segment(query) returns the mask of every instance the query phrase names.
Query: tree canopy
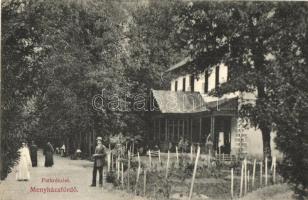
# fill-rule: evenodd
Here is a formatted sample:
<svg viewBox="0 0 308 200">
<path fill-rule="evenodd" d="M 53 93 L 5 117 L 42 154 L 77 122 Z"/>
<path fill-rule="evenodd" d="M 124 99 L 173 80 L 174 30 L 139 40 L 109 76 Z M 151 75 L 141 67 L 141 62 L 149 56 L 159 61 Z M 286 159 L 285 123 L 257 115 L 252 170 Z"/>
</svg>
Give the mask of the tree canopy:
<svg viewBox="0 0 308 200">
<path fill-rule="evenodd" d="M 104 91 L 104 100 L 110 101 L 110 97 L 117 97 L 119 101 L 134 100 L 135 96 L 140 94 L 146 96 L 151 88 L 163 87 L 161 80 L 161 75 L 166 69 L 171 61 L 173 51 L 170 44 L 172 25 L 171 21 L 174 8 L 166 1 L 164 5 L 154 2 L 136 7 L 137 3 L 102 1 L 90 0 L 86 2 L 62 1 L 46 1 L 10 0 L 2 3 L 3 34 L 2 41 L 3 54 L 2 59 L 2 130 L 3 134 L 1 138 L 2 143 L 1 148 L 4 162 L 2 179 L 8 174 L 17 157 L 17 150 L 20 146 L 21 140 L 27 140 L 34 139 L 42 144 L 48 140 L 53 140 L 56 144 L 67 140 L 72 141 L 68 147 L 69 153 L 73 153 L 76 148 L 80 148 L 84 151 L 89 151 L 82 145 L 89 134 L 104 136 L 107 141 L 107 136 L 122 133 L 133 138 L 148 132 L 148 119 L 145 112 L 119 112 L 104 108 L 99 110 L 93 108 L 92 100 L 95 95 L 100 94 Z M 162 26 L 167 18 L 170 24 L 162 28 Z M 153 14 L 160 17 L 160 22 L 153 18 Z"/>
<path fill-rule="evenodd" d="M 92 98 L 104 91 L 103 101 L 110 101 L 110 97 L 116 97 L 121 101 L 133 101 L 141 96 L 147 97 L 151 89 L 167 89 L 169 77 L 164 73 L 169 66 L 187 56 L 192 58 L 190 73 L 197 74 L 205 69 L 224 63 L 229 67 L 228 82 L 209 94 L 219 96 L 233 91 L 254 92 L 257 98 L 254 102 L 244 102 L 240 110 L 240 115 L 256 127 L 261 128 L 263 139 L 264 155 L 270 158 L 270 134 L 272 130 L 277 132 L 276 144 L 283 154 L 282 173 L 286 179 L 295 184 L 298 191 L 303 192 L 307 186 L 307 134 L 307 110 L 308 98 L 307 83 L 308 71 L 307 62 L 308 50 L 307 29 L 308 11 L 306 2 L 252 2 L 154 1 L 134 2 L 89 0 L 85 1 L 8 0 L 2 2 L 2 27 L 1 122 L 1 170 L 1 179 L 6 177 L 17 158 L 17 151 L 22 140 L 37 139 L 45 140 L 57 137 L 59 142 L 68 137 L 73 143 L 71 149 L 79 148 L 83 143 L 82 138 L 86 138 L 91 132 L 104 137 L 121 133 L 132 138 L 138 138 L 149 131 L 148 112 L 118 112 L 103 108 L 99 110 L 93 109 Z"/>
<path fill-rule="evenodd" d="M 305 171 L 307 158 L 303 153 L 306 149 L 307 141 L 304 135 L 303 125 L 307 119 L 300 117 L 307 108 L 307 31 L 307 4 L 302 2 L 297 3 L 275 2 L 230 2 L 226 3 L 208 2 L 194 2 L 188 4 L 180 17 L 181 21 L 178 25 L 178 31 L 182 41 L 179 45 L 188 50 L 192 59 L 190 73 L 198 73 L 203 70 L 223 63 L 229 67 L 228 81 L 209 93 L 213 95 L 220 96 L 224 94 L 237 91 L 246 92 L 252 92 L 256 94 L 256 101 L 243 102 L 239 115 L 261 130 L 263 139 L 263 148 L 264 156 L 271 157 L 270 144 L 270 131 L 277 131 L 277 147 L 285 154 L 283 165 L 289 169 L 284 171 L 285 175 L 290 181 L 307 188 L 301 169 Z"/>
</svg>

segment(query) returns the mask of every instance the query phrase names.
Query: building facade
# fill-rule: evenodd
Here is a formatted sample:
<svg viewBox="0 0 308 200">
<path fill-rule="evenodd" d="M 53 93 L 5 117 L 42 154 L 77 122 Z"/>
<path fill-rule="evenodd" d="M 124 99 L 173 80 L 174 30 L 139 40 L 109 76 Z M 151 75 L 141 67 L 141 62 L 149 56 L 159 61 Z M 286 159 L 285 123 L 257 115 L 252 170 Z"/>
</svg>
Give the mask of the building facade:
<svg viewBox="0 0 308 200">
<path fill-rule="evenodd" d="M 210 139 L 213 144 L 213 148 L 214 152 L 223 154 L 234 155 L 242 154 L 257 157 L 262 157 L 263 151 L 262 135 L 260 130 L 252 126 L 239 117 L 238 112 L 241 105 L 248 102 L 253 103 L 256 99 L 256 95 L 252 93 L 244 93 L 238 92 L 227 94 L 219 98 L 210 96 L 209 92 L 219 86 L 219 85 L 228 81 L 228 67 L 222 64 L 213 68 L 205 70 L 197 75 L 178 73 L 180 71 L 189 66 L 189 57 L 171 67 L 167 72 L 175 74 L 175 78 L 171 79 L 170 90 L 152 90 L 152 94 L 159 110 L 152 117 L 152 131 L 150 140 L 164 150 L 169 149 L 174 150 L 174 147 L 178 145 L 180 139 L 183 138 L 190 144 L 194 146 L 200 145 L 202 149 Z M 272 154 L 276 155 L 279 154 L 272 139 Z M 274 131 L 271 138 L 275 137 Z"/>
</svg>

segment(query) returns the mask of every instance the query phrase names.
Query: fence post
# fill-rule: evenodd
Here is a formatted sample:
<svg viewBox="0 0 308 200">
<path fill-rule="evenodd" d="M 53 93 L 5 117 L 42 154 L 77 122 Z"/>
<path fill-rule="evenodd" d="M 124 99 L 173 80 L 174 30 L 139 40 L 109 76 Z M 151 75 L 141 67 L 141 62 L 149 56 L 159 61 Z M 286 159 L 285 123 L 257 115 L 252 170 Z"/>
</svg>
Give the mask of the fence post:
<svg viewBox="0 0 308 200">
<path fill-rule="evenodd" d="M 267 156 L 265 159 L 265 184 L 267 187 L 268 181 L 268 165 Z"/>
<path fill-rule="evenodd" d="M 149 152 L 149 167 L 151 170 L 152 163 L 151 154 L 151 150 L 147 151 Z"/>
<path fill-rule="evenodd" d="M 208 168 L 209 166 L 210 168 L 211 163 L 210 162 L 211 153 L 209 148 L 209 153 L 207 157 Z"/>
<path fill-rule="evenodd" d="M 161 165 L 161 159 L 160 150 L 159 148 L 158 153 L 159 165 Z"/>
<path fill-rule="evenodd" d="M 234 179 L 233 168 L 231 170 L 231 199 L 233 199 L 234 195 L 233 196 L 234 185 L 234 181 L 233 183 Z"/>
<path fill-rule="evenodd" d="M 247 170 L 247 191 L 249 191 L 249 186 L 250 176 L 250 172 L 251 171 Z"/>
<path fill-rule="evenodd" d="M 110 150 L 107 155 L 107 171 L 110 172 L 111 158 L 111 157 L 110 153 L 111 155 Z"/>
<path fill-rule="evenodd" d="M 139 181 L 140 172 L 141 168 L 140 166 L 140 162 L 139 151 L 138 153 L 138 164 L 137 175 L 136 179 L 135 192 L 135 196 L 136 194 Z"/>
<path fill-rule="evenodd" d="M 113 154 L 111 152 L 110 156 L 111 154 L 111 171 L 113 171 L 114 165 Z"/>
<path fill-rule="evenodd" d="M 191 144 L 190 151 L 190 159 L 192 163 L 193 160 L 193 149 Z"/>
<path fill-rule="evenodd" d="M 165 178 L 168 178 L 168 173 L 169 165 L 170 157 L 170 153 L 168 149 L 167 161 L 166 168 L 166 174 Z"/>
<path fill-rule="evenodd" d="M 121 179 L 120 178 L 120 164 L 119 157 L 116 162 L 117 174 L 117 180 Z"/>
<path fill-rule="evenodd" d="M 144 180 L 143 191 L 145 197 L 146 194 L 146 169 L 144 169 Z"/>
<path fill-rule="evenodd" d="M 243 193 L 243 178 L 244 168 L 244 164 L 242 160 L 241 172 L 241 176 L 240 187 L 240 195 L 238 196 L 242 197 Z"/>
<path fill-rule="evenodd" d="M 273 167 L 273 182 L 275 185 L 276 179 L 276 157 L 273 157 L 273 162 L 272 160 L 273 165 L 272 163 Z"/>
<path fill-rule="evenodd" d="M 141 163 L 140 159 L 139 152 L 137 153 L 138 159 L 138 163 L 137 176 L 137 181 L 136 181 L 138 184 L 140 173 L 141 167 Z"/>
<path fill-rule="evenodd" d="M 177 165 L 179 162 L 179 158 L 178 151 L 178 147 L 176 145 L 176 153 Z"/>
<path fill-rule="evenodd" d="M 262 167 L 263 169 L 263 164 L 261 160 L 260 165 L 260 187 L 262 187 L 263 181 L 263 170 Z"/>
<path fill-rule="evenodd" d="M 194 182 L 196 174 L 198 161 L 200 154 L 200 147 L 198 147 L 197 154 L 194 167 L 193 175 L 191 185 L 189 197 L 189 200 L 191 200 L 193 191 Z"/>
<path fill-rule="evenodd" d="M 121 183 L 123 190 L 124 188 L 124 170 L 123 161 L 121 164 Z"/>
<path fill-rule="evenodd" d="M 127 175 L 128 179 L 127 177 L 128 181 L 128 186 L 127 184 L 128 188 L 128 192 L 130 189 L 130 157 L 131 159 L 130 153 L 130 149 L 128 152 L 128 169 L 127 170 L 128 174 L 127 172 L 128 177 Z"/>
<path fill-rule="evenodd" d="M 244 164 L 244 182 L 245 186 L 244 189 L 244 194 L 248 193 L 247 192 L 247 160 L 245 157 Z"/>
<path fill-rule="evenodd" d="M 256 163 L 256 159 L 254 159 L 253 169 L 252 182 L 252 188 L 254 188 L 255 181 L 255 177 Z"/>
</svg>

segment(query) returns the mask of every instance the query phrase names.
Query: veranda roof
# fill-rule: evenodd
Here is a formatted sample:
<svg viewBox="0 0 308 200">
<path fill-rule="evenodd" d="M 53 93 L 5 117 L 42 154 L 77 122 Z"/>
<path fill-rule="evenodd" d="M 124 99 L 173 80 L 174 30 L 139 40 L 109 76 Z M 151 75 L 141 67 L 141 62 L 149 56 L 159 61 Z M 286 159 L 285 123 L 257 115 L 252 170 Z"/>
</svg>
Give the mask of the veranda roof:
<svg viewBox="0 0 308 200">
<path fill-rule="evenodd" d="M 202 96 L 199 92 L 188 92 L 180 91 L 158 90 L 152 90 L 153 97 L 161 113 L 196 113 L 208 111 L 219 110 L 228 110 L 232 111 L 237 110 L 238 100 L 237 96 L 233 98 L 229 98 L 217 99 L 216 101 L 212 101 L 206 102 Z"/>
<path fill-rule="evenodd" d="M 152 90 L 152 93 L 161 113 L 195 113 L 199 112 L 208 111 L 208 110 L 204 101 L 202 97 L 199 92 L 189 92 L 177 91 L 157 90 Z"/>
</svg>

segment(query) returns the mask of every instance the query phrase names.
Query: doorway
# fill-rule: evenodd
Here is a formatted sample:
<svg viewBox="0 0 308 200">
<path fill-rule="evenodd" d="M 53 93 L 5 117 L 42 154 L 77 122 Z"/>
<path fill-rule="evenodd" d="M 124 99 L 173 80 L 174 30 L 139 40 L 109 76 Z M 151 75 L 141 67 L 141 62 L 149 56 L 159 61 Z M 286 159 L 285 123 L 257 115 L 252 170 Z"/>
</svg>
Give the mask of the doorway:
<svg viewBox="0 0 308 200">
<path fill-rule="evenodd" d="M 218 154 L 219 152 L 219 146 L 220 148 L 220 153 L 225 154 L 230 154 L 231 150 L 231 117 L 219 116 L 217 117 L 215 117 L 215 122 L 214 141 L 214 149 L 215 149 Z"/>
</svg>

